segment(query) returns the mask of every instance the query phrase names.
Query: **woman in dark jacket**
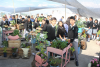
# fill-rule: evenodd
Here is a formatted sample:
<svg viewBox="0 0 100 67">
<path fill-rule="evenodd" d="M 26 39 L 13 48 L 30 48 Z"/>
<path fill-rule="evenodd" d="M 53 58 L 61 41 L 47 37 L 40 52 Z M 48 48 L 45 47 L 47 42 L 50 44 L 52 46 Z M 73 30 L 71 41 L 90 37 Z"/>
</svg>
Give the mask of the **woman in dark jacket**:
<svg viewBox="0 0 100 67">
<path fill-rule="evenodd" d="M 97 31 L 98 25 L 98 20 L 96 19 L 93 24 L 93 29 L 92 27 L 93 32 L 92 35 L 92 39 L 95 40 Z"/>
<path fill-rule="evenodd" d="M 57 24 L 59 25 L 58 28 L 57 37 L 59 37 L 62 41 L 63 37 L 66 41 L 65 35 L 65 31 L 66 33 L 64 26 L 63 27 L 63 22 L 61 21 Z"/>
<path fill-rule="evenodd" d="M 39 24 L 38 18 L 35 18 L 35 22 L 33 24 L 33 28 L 37 29 L 36 28 L 40 25 Z"/>
<path fill-rule="evenodd" d="M 42 31 L 46 31 L 47 24 L 45 19 L 42 20 L 42 26 L 41 24 Z"/>
</svg>

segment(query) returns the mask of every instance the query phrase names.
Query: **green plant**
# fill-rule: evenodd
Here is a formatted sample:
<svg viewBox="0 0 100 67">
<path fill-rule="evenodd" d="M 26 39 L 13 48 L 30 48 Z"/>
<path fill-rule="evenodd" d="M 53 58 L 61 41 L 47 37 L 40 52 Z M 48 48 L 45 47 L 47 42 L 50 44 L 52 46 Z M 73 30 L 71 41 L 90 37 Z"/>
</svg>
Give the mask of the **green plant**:
<svg viewBox="0 0 100 67">
<path fill-rule="evenodd" d="M 11 20 L 13 21 L 10 21 L 11 25 L 15 25 L 16 24 L 15 20 Z"/>
<path fill-rule="evenodd" d="M 62 63 L 61 62 L 62 59 L 51 57 L 53 58 L 48 59 L 50 60 L 50 65 L 53 66 L 57 66 Z"/>
<path fill-rule="evenodd" d="M 44 46 L 42 42 L 41 44 L 35 47 L 35 48 L 40 49 L 40 51 L 37 55 L 41 56 L 42 59 L 46 60 L 47 59 L 47 55 L 43 52 L 47 51 L 44 49 Z"/>
<path fill-rule="evenodd" d="M 16 53 L 17 52 L 17 48 L 12 47 L 12 52 Z"/>
<path fill-rule="evenodd" d="M 86 34 L 84 33 L 83 37 L 86 38 Z"/>
<path fill-rule="evenodd" d="M 14 36 L 19 35 L 17 36 L 22 37 L 19 32 L 19 30 L 14 30 L 13 35 Z"/>
<path fill-rule="evenodd" d="M 3 46 L 8 47 L 8 41 L 3 41 L 2 45 L 5 45 Z"/>
<path fill-rule="evenodd" d="M 73 52 L 75 51 L 74 47 L 71 47 L 69 50 Z"/>
<path fill-rule="evenodd" d="M 80 20 L 77 21 L 76 24 L 78 27 L 79 28 L 85 27 L 84 20 L 83 22 L 81 18 Z"/>
<path fill-rule="evenodd" d="M 21 44 L 22 48 L 29 48 L 31 47 L 26 45 L 26 44 L 23 43 Z"/>
<path fill-rule="evenodd" d="M 99 63 L 97 59 L 96 58 L 92 58 L 94 59 L 89 62 L 91 62 L 91 66 L 99 67 Z"/>
<path fill-rule="evenodd" d="M 96 33 L 99 35 L 100 35 L 100 30 Z"/>
<path fill-rule="evenodd" d="M 52 43 L 51 47 L 52 47 L 60 49 L 65 49 L 63 48 L 67 47 L 68 40 L 64 41 L 59 40 L 56 40 L 52 41 Z"/>
<path fill-rule="evenodd" d="M 4 47 L 3 49 L 3 53 L 7 53 L 7 52 L 6 48 L 8 47 Z"/>
</svg>

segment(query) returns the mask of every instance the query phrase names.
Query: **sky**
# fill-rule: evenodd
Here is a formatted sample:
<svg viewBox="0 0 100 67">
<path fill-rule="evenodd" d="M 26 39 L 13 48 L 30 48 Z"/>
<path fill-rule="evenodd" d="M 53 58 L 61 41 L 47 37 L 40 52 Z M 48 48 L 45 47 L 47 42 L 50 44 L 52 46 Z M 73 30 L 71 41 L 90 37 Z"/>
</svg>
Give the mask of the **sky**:
<svg viewBox="0 0 100 67">
<path fill-rule="evenodd" d="M 22 7 L 54 7 L 54 6 L 58 7 L 64 5 L 64 4 L 59 3 L 46 0 L 0 0 L 0 7 L 3 7 L 10 8 L 8 7 L 13 8 L 13 3 L 14 1 L 14 6 L 15 8 Z M 89 8 L 93 7 L 94 8 L 100 8 L 100 0 L 76 0 L 84 6 Z M 65 9 L 63 8 L 58 8 L 54 9 L 45 9 L 39 10 L 28 12 L 23 12 L 26 13 L 31 14 L 42 13 L 49 14 L 47 13 L 51 14 L 53 10 L 57 11 L 58 10 L 61 12 L 65 13 Z M 66 9 L 66 13 L 68 14 L 69 13 L 73 13 L 68 9 Z M 0 10 L 0 12 L 1 12 L 1 11 Z"/>
</svg>

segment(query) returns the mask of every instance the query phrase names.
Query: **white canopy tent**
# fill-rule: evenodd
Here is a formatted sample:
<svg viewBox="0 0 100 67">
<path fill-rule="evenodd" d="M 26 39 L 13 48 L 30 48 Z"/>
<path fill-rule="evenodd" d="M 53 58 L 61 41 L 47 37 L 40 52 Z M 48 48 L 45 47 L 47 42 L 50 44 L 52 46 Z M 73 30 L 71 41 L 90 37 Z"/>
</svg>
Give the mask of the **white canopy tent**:
<svg viewBox="0 0 100 67">
<path fill-rule="evenodd" d="M 100 13 L 99 12 L 100 8 L 87 8 L 85 7 L 80 3 L 76 0 L 48 0 L 51 1 L 58 2 L 59 3 L 66 4 L 73 7 L 74 8 L 69 8 L 70 10 L 74 12 L 79 14 L 81 16 L 88 17 L 92 17 L 99 18 L 100 17 Z"/>
</svg>

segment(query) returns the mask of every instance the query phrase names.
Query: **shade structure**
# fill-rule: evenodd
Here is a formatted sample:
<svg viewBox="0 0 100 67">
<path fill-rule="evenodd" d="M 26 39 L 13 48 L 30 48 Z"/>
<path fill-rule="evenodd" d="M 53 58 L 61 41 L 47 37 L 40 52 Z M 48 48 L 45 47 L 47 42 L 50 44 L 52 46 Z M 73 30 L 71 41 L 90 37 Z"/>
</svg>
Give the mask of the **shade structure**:
<svg viewBox="0 0 100 67">
<path fill-rule="evenodd" d="M 100 16 L 100 11 L 99 13 L 100 8 L 89 8 L 85 7 L 80 3 L 76 0 L 48 0 L 51 1 L 58 2 L 59 3 L 66 4 L 75 8 L 69 8 L 70 10 L 80 15 L 81 16 L 88 17 L 92 17 L 99 18 Z M 98 11 L 98 12 L 97 13 L 97 11 Z"/>
</svg>

